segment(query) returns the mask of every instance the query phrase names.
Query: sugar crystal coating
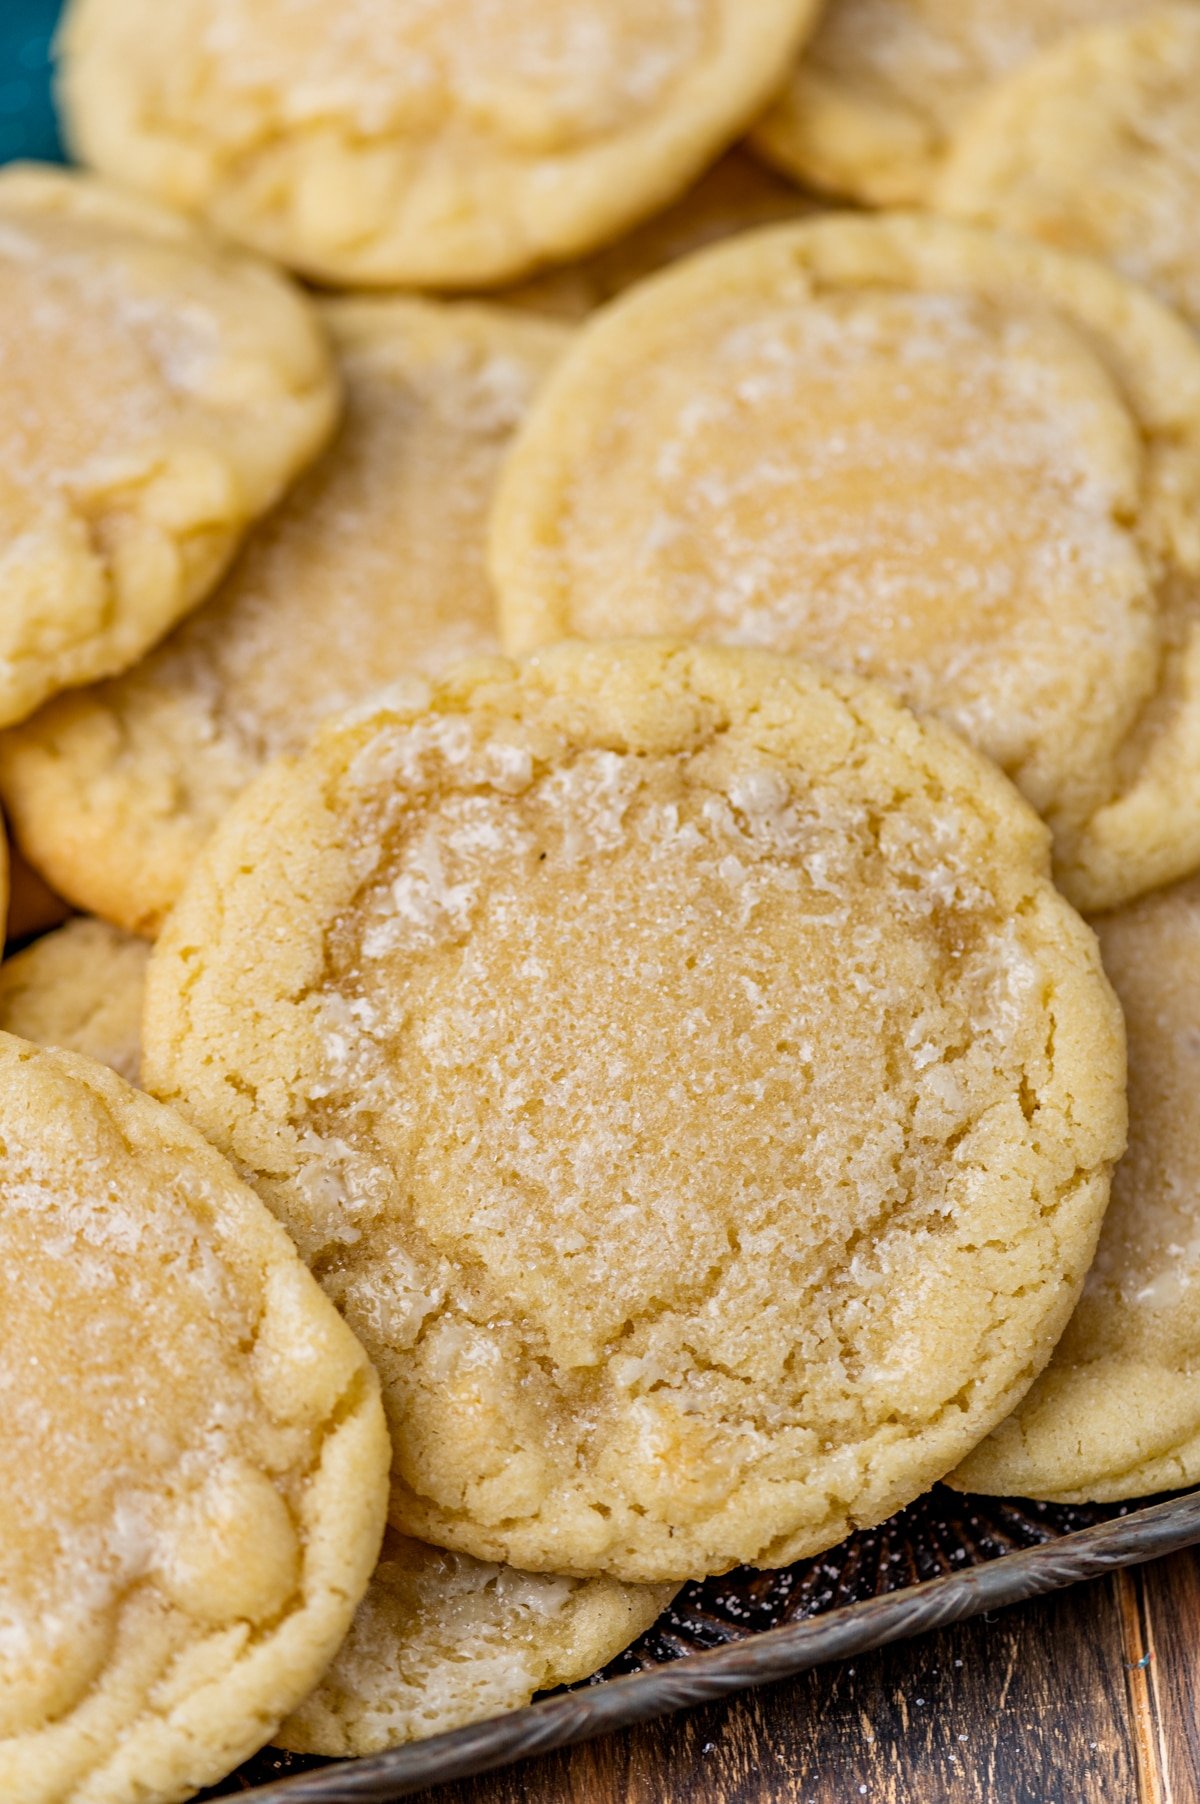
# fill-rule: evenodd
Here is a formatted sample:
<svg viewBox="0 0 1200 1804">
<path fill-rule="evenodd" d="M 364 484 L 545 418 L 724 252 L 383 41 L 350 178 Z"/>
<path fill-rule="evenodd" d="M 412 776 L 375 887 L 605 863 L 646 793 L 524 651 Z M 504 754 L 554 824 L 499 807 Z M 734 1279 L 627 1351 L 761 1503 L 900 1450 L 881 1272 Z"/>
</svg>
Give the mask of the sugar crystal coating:
<svg viewBox="0 0 1200 1804">
<path fill-rule="evenodd" d="M 0 547 L 0 722 L 19 720 L 54 693 L 127 667 L 210 589 L 245 531 L 319 448 L 333 423 L 337 389 L 320 332 L 304 302 L 277 274 L 218 245 L 170 215 L 75 173 L 15 165 L 0 175 Z"/>
<path fill-rule="evenodd" d="M 939 209 L 1104 259 L 1157 293 L 1195 325 L 1200 325 L 1200 254 L 1192 224 L 1200 201 L 1200 110 L 1195 103 L 1200 76 L 1200 6 L 1179 3 L 1152 8 L 1143 16 L 1078 32 L 999 88 L 961 130 L 933 193 Z"/>
<path fill-rule="evenodd" d="M 997 760 L 1054 828 L 1059 882 L 1074 900 L 1101 908 L 1197 867 L 1200 844 L 1200 349 L 1175 316 L 1101 267 L 943 220 L 893 214 L 872 220 L 840 216 L 754 233 L 706 252 L 617 303 L 581 333 L 538 398 L 504 471 L 492 519 L 492 562 L 506 647 L 517 653 L 567 634 L 596 638 L 662 631 L 801 654 L 892 683 L 918 711 L 937 713 Z"/>
<path fill-rule="evenodd" d="M 275 1741 L 293 1751 L 358 1757 L 437 1734 L 528 1704 L 536 1692 L 589 1677 L 650 1627 L 672 1598 L 673 1586 L 627 1586 L 608 1579 L 580 1580 L 520 1572 L 428 1546 L 388 1531 L 381 1560 L 347 1638 L 320 1686 L 283 1726 Z"/>
<path fill-rule="evenodd" d="M 816 16 L 815 0 L 576 0 L 569 6 L 537 0 L 365 0 L 176 0 L 166 9 L 146 0 L 74 0 L 64 30 L 63 94 L 70 137 L 87 162 L 189 210 L 206 212 L 230 232 L 312 275 L 346 284 L 475 287 L 517 277 L 540 263 L 582 255 L 671 200 L 712 161 L 767 99 Z"/>
<path fill-rule="evenodd" d="M 48 1804 L 84 1797 L 138 1797 L 166 1804 L 229 1772 L 309 1690 L 338 1645 L 370 1575 L 381 1531 L 387 1444 L 375 1379 L 358 1344 L 303 1270 L 285 1236 L 220 1157 L 176 1117 L 98 1065 L 69 1054 L 40 1051 L 8 1034 L 1 1036 L 0 1256 L 9 1274 L 0 1337 L 0 1779 L 6 1796 Z"/>
</svg>

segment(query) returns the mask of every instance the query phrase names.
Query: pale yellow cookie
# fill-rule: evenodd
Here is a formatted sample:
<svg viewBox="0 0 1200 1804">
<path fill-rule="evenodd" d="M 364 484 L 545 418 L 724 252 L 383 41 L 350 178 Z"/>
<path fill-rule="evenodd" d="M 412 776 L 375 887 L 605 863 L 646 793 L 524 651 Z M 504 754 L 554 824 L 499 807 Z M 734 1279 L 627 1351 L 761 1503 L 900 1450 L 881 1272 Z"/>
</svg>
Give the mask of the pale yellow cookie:
<svg viewBox="0 0 1200 1804">
<path fill-rule="evenodd" d="M 741 148 L 730 151 L 673 205 L 630 234 L 582 261 L 547 271 L 498 297 L 526 309 L 570 320 L 579 320 L 638 281 L 686 255 L 740 232 L 800 217 L 814 210 L 815 202 Z"/>
<path fill-rule="evenodd" d="M 962 1488 L 1071 1502 L 1133 1498 L 1200 1482 L 1200 1030 L 1200 879 L 1193 879 L 1098 922 L 1103 959 L 1124 1007 L 1129 1037 L 1130 1146 L 1114 1175 L 1112 1200 L 1085 1293 L 1049 1366 L 1016 1413 L 975 1450 L 953 1478 Z"/>
<path fill-rule="evenodd" d="M 515 654 L 559 637 L 670 633 L 771 646 L 889 681 L 919 710 L 937 712 L 998 761 L 1054 828 L 1059 883 L 1079 905 L 1105 908 L 1200 866 L 1200 344 L 1169 310 L 1101 265 L 953 222 L 909 215 L 841 216 L 751 234 L 698 255 L 617 302 L 583 330 L 538 399 L 506 465 L 494 509 L 491 559 L 506 647 Z"/>
<path fill-rule="evenodd" d="M 921 724 L 879 688 L 764 653 L 648 642 L 551 648 L 523 665 L 474 665 L 435 685 L 427 705 L 384 702 L 325 728 L 305 756 L 263 773 L 203 852 L 149 964 L 143 1075 L 248 1172 L 379 1365 L 395 1441 L 391 1522 L 418 1538 L 525 1569 L 667 1583 L 736 1563 L 783 1564 L 888 1515 L 951 1467 L 1011 1408 L 1050 1355 L 1089 1265 L 1125 1123 L 1122 1027 L 1090 932 L 1049 884 L 1047 831 L 993 766 L 937 724 Z"/>
<path fill-rule="evenodd" d="M 205 213 L 226 231 L 308 274 L 337 284 L 475 287 L 513 279 L 542 264 L 582 256 L 673 200 L 763 108 L 815 20 L 818 0 L 570 0 L 185 0 L 73 0 L 65 23 L 60 89 L 70 140 L 85 161 L 186 211 Z"/>
<path fill-rule="evenodd" d="M 0 965 L 0 1030 L 40 1045 L 76 1052 L 107 1065 L 132 1084 L 139 1081 L 142 1001 L 149 948 L 145 942 L 99 921 L 80 917 L 58 928 Z"/>
<path fill-rule="evenodd" d="M 376 1558 L 384 1516 L 388 1447 L 376 1379 L 358 1344 L 301 1265 L 285 1234 L 222 1158 L 175 1115 L 93 1062 L 1 1035 L 0 1052 L 0 1255 L 6 1275 L 0 1344 L 0 1795 L 16 1804 L 167 1804 L 223 1777 L 264 1742 L 319 1678 L 345 1635 Z"/>
<path fill-rule="evenodd" d="M 323 312 L 338 348 L 348 397 L 346 424 L 326 457 L 257 533 L 217 595 L 131 673 L 100 688 L 65 697 L 0 742 L 0 779 L 17 833 L 41 867 L 76 904 L 137 932 L 155 932 L 203 842 L 242 787 L 269 756 L 301 746 L 323 716 L 412 671 L 434 674 L 457 660 L 496 651 L 493 600 L 483 565 L 485 521 L 498 465 L 533 393 L 568 337 L 563 327 L 497 308 L 402 300 L 328 303 Z"/>
<path fill-rule="evenodd" d="M 527 1705 L 538 1691 L 581 1680 L 599 1670 L 653 1624 L 674 1595 L 672 1586 L 629 1586 L 610 1579 L 579 1580 L 522 1572 L 431 1547 L 388 1530 L 382 1558 L 345 1643 L 318 1688 L 273 1738 L 277 1745 L 293 1751 L 339 1757 L 363 1756 L 460 1727 Z"/>
<path fill-rule="evenodd" d="M 318 450 L 334 424 L 336 377 L 318 322 L 306 302 L 275 271 L 217 244 L 188 223 L 87 177 L 33 165 L 0 171 L 0 725 L 21 719 L 53 694 L 128 667 L 211 588 L 247 530 Z"/>
<path fill-rule="evenodd" d="M 9 845 L 9 889 L 6 938 L 9 942 L 22 940 L 62 924 L 71 912 L 69 906 L 47 886 L 42 878 L 26 861 L 17 847 Z"/>
<path fill-rule="evenodd" d="M 934 192 L 937 208 L 1103 258 L 1152 289 L 1200 327 L 1200 68 L 1200 5 L 1157 6 L 1142 18 L 1077 34 L 1004 84 L 965 122 Z"/>
<path fill-rule="evenodd" d="M 829 0 L 820 24 L 779 97 L 752 134 L 754 149 L 797 179 L 833 193 L 879 206 L 926 200 L 950 143 L 998 81 L 1028 64 L 1040 51 L 1102 20 L 1135 17 L 1149 10 L 1154 0 Z"/>
</svg>

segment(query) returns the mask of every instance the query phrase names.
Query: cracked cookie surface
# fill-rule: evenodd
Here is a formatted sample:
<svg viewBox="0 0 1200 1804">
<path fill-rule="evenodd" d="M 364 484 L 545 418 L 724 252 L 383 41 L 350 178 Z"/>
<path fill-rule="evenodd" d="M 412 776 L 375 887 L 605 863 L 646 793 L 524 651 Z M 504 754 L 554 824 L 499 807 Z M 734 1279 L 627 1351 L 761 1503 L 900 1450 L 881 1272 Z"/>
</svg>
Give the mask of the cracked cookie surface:
<svg viewBox="0 0 1200 1804">
<path fill-rule="evenodd" d="M 751 134 L 758 152 L 799 180 L 875 206 L 925 202 L 954 136 L 996 85 L 1060 41 L 1103 20 L 1136 17 L 1150 10 L 1153 0 L 983 0 L 831 0 L 779 98 Z"/>
<path fill-rule="evenodd" d="M 1111 1203 L 1082 1298 L 1049 1366 L 1017 1411 L 967 1459 L 953 1479 L 965 1489 L 1074 1502 L 1134 1498 L 1200 1481 L 1200 1138 L 1195 1105 L 1200 1068 L 1200 878 L 1153 895 L 1097 923 L 1104 963 L 1124 1008 L 1129 1040 L 1130 1146 L 1114 1173 Z"/>
<path fill-rule="evenodd" d="M 477 287 L 515 278 L 544 263 L 581 256 L 674 199 L 762 109 L 816 17 L 816 0 L 676 0 L 650 7 L 636 0 L 437 0 L 171 0 L 76 0 L 67 16 L 60 92 L 72 141 L 84 160 L 187 211 L 205 212 L 225 230 L 308 274 L 341 285 Z"/>
<path fill-rule="evenodd" d="M 1046 830 L 996 770 L 936 724 L 921 724 L 878 688 L 760 653 L 661 642 L 552 648 L 525 663 L 473 666 L 435 685 L 426 703 L 399 697 L 327 726 L 304 756 L 264 773 L 209 842 L 150 962 L 143 1075 L 247 1171 L 378 1364 L 395 1439 L 391 1522 L 405 1533 L 525 1569 L 663 1583 L 745 1562 L 783 1564 L 889 1514 L 948 1469 L 1009 1409 L 1050 1355 L 1089 1263 L 1124 1125 L 1122 1028 L 1089 931 L 1049 884 Z"/>
<path fill-rule="evenodd" d="M 6 1398 L 0 1429 L 0 1788 L 24 1804 L 140 1799 L 166 1804 L 222 1777 L 262 1744 L 316 1682 L 346 1632 L 375 1560 L 384 1516 L 388 1446 L 376 1380 L 359 1345 L 302 1266 L 285 1234 L 224 1160 L 178 1117 L 91 1061 L 0 1036 L 0 1247 L 6 1268 L 20 1266 L 21 1282 L 7 1286 L 0 1328 L 0 1366 Z"/>
<path fill-rule="evenodd" d="M 277 272 L 219 244 L 174 216 L 80 174 L 14 165 L 0 174 L 0 684 L 0 724 L 22 719 L 53 694 L 127 668 L 210 590 L 245 533 L 319 449 L 334 423 L 338 389 L 328 349 L 309 305 Z"/>
<path fill-rule="evenodd" d="M 78 916 L 0 964 L 0 1031 L 37 1044 L 77 1053 L 109 1066 L 132 1085 L 138 1082 L 140 1066 L 141 1020 L 148 943 L 99 921 Z"/>
<path fill-rule="evenodd" d="M 506 649 L 518 654 L 559 637 L 673 633 L 794 652 L 893 683 L 916 709 L 937 713 L 997 760 L 1054 828 L 1058 883 L 1078 905 L 1104 909 L 1200 866 L 1200 344 L 1172 312 L 1104 266 L 947 220 L 893 215 L 825 218 L 762 231 L 707 251 L 621 300 L 582 330 L 535 402 L 502 475 L 492 519 L 491 558 Z"/>
<path fill-rule="evenodd" d="M 1007 82 L 964 124 L 933 192 L 937 209 L 1034 237 L 1064 249 L 1098 256 L 1153 290 L 1200 328 L 1200 250 L 1195 229 L 1200 193 L 1200 5 L 1160 6 L 1131 21 L 1078 33 Z"/>
<path fill-rule="evenodd" d="M 323 312 L 339 357 L 347 395 L 346 418 L 330 450 L 251 540 L 216 594 L 134 670 L 102 686 L 63 698 L 0 740 L 0 784 L 17 831 L 38 864 L 77 905 L 133 931 L 153 933 L 177 894 L 195 855 L 236 795 L 270 757 L 300 747 L 324 716 L 411 671 L 432 675 L 459 659 L 495 653 L 494 603 L 484 566 L 485 521 L 499 464 L 533 394 L 569 336 L 564 327 L 494 307 L 369 299 L 326 303 Z"/>
<path fill-rule="evenodd" d="M 527 1705 L 537 1692 L 576 1682 L 598 1671 L 655 1622 L 674 1594 L 674 1586 L 633 1586 L 607 1579 L 577 1580 L 520 1572 L 426 1545 L 388 1530 L 380 1563 L 346 1640 L 317 1690 L 284 1724 L 274 1743 L 295 1752 L 358 1758 Z"/>
</svg>

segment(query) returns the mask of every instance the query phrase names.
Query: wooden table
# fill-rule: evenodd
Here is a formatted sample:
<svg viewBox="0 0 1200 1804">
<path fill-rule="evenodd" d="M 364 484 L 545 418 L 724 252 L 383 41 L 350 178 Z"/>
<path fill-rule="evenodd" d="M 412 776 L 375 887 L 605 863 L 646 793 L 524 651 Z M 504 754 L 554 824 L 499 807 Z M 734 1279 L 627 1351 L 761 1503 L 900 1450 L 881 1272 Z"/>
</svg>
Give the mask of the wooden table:
<svg viewBox="0 0 1200 1804">
<path fill-rule="evenodd" d="M 823 1668 L 790 1682 L 481 1778 L 422 1794 L 433 1804 L 794 1804 L 1027 1804 L 1200 1804 L 1200 1552 L 1188 1552 L 864 1657 L 847 1666 Z"/>
</svg>

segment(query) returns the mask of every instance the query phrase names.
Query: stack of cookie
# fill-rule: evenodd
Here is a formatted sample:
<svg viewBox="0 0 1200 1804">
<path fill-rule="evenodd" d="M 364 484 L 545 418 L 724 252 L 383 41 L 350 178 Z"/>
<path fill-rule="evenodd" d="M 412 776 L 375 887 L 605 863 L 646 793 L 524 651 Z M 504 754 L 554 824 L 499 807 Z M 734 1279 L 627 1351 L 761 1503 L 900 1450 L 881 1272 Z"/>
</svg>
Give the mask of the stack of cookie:
<svg viewBox="0 0 1200 1804">
<path fill-rule="evenodd" d="M 1197 6 L 1006 8 L 900 0 L 641 0 L 73 0 L 62 35 L 61 99 L 85 173 L 26 167 L 0 173 L 0 787 L 16 841 L 13 924 L 34 941 L 0 967 L 0 1238 L 8 1284 L 0 1351 L 0 1791 L 18 1801 L 182 1799 L 264 1745 L 359 1755 L 495 1713 L 603 1666 L 693 1577 L 813 1555 L 937 1482 L 1065 1500 L 1136 1496 L 1200 1479 L 1200 1128 L 1189 1119 L 1200 1037 L 1200 351 L 1200 258 L 1176 211 L 1197 176 Z M 753 126 L 752 148 L 826 193 L 923 211 L 834 213 L 731 143 Z"/>
</svg>

